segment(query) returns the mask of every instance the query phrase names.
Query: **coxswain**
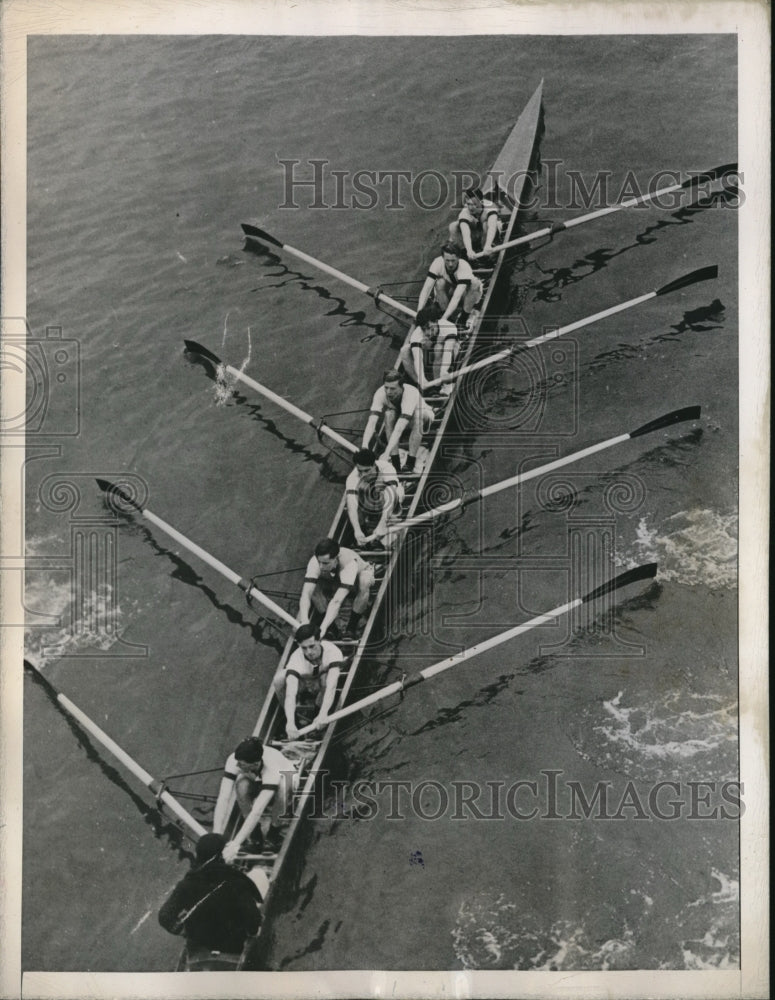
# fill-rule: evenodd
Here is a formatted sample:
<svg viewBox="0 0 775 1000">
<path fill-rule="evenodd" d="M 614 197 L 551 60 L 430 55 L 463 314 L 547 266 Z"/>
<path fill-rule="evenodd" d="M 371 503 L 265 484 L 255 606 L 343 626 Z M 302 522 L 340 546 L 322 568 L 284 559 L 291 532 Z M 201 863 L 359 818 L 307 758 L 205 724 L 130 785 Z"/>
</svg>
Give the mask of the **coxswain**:
<svg viewBox="0 0 775 1000">
<path fill-rule="evenodd" d="M 358 545 L 383 544 L 387 541 L 388 519 L 399 508 L 403 499 L 404 491 L 394 467 L 388 462 L 377 459 L 373 451 L 361 448 L 354 456 L 355 467 L 348 476 L 345 485 L 347 513 Z"/>
<path fill-rule="evenodd" d="M 380 458 L 391 462 L 397 472 L 402 471 L 398 449 L 399 442 L 406 428 L 410 427 L 408 446 L 408 455 L 403 471 L 410 473 L 414 471 L 418 450 L 422 442 L 422 438 L 431 428 L 435 415 L 433 409 L 423 400 L 419 390 L 415 386 L 404 384 L 398 370 L 390 369 L 384 373 L 383 383 L 374 394 L 362 442 L 362 448 L 368 448 L 371 444 L 381 418 L 387 443 Z"/>
<path fill-rule="evenodd" d="M 458 311 L 462 309 L 467 318 L 475 308 L 483 295 L 483 286 L 481 280 L 473 274 L 470 264 L 460 257 L 460 251 L 456 245 L 448 242 L 443 245 L 441 255 L 432 262 L 418 300 L 417 309 L 418 313 L 425 306 L 432 294 L 442 311 L 441 320 L 455 321 Z"/>
<path fill-rule="evenodd" d="M 309 725 L 317 727 L 320 719 L 328 715 L 333 705 L 340 674 L 345 658 L 340 649 L 332 642 L 320 639 L 320 633 L 314 626 L 307 624 L 297 628 L 294 637 L 298 646 L 282 669 L 278 670 L 273 683 L 279 701 L 283 704 L 286 717 L 286 731 L 289 739 L 297 739 L 299 728 Z"/>
<path fill-rule="evenodd" d="M 456 220 L 449 225 L 449 238 L 451 243 L 461 243 L 469 261 L 475 260 L 492 255 L 494 241 L 499 231 L 499 217 L 498 208 L 492 200 L 485 198 L 480 188 L 471 187 L 464 192 L 463 206 Z"/>
<path fill-rule="evenodd" d="M 270 823 L 265 840 L 271 850 L 279 850 L 282 838 L 279 820 L 291 807 L 296 771 L 294 765 L 277 749 L 263 744 L 260 738 L 253 736 L 242 741 L 227 760 L 214 812 L 213 832 L 224 833 L 229 816 L 233 791 L 243 817 L 243 822 L 238 832 L 224 847 L 223 856 L 226 862 L 232 862 L 242 846 L 249 840 L 257 851 L 263 850 L 265 839 L 259 823 L 264 813 L 271 804 Z"/>
<path fill-rule="evenodd" d="M 421 392 L 425 391 L 427 381 L 436 378 L 442 378 L 448 373 L 458 354 L 460 346 L 456 324 L 445 320 L 440 322 L 441 310 L 435 303 L 430 303 L 417 313 L 414 327 L 399 353 L 399 361 L 406 373 L 416 381 Z M 440 387 L 440 393 L 449 394 L 452 390 L 452 382 L 447 382 Z"/>
<path fill-rule="evenodd" d="M 158 920 L 161 926 L 171 934 L 184 935 L 189 955 L 201 950 L 209 951 L 208 955 L 198 958 L 207 962 L 207 969 L 233 968 L 237 957 L 242 953 L 247 939 L 257 934 L 261 923 L 263 898 L 268 888 L 268 878 L 258 867 L 248 876 L 225 862 L 222 853 L 226 840 L 221 834 L 210 833 L 202 836 L 196 846 L 195 859 L 190 870 L 176 886 L 159 911 Z"/>
<path fill-rule="evenodd" d="M 335 539 L 325 538 L 318 543 L 307 565 L 299 605 L 298 619 L 304 626 L 309 623 L 313 615 L 322 616 L 319 628 L 320 637 L 325 636 L 328 630 L 336 621 L 343 602 L 348 596 L 352 595 L 352 610 L 345 631 L 354 636 L 357 631 L 361 618 L 371 602 L 371 589 L 374 583 L 374 567 L 350 548 L 342 547 Z"/>
</svg>

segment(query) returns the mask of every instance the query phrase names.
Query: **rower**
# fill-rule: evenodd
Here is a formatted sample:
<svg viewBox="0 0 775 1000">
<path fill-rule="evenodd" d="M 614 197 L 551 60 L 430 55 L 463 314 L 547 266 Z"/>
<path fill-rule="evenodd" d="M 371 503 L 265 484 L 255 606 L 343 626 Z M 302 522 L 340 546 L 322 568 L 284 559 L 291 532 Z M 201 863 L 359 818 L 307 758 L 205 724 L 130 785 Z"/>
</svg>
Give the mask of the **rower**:
<svg viewBox="0 0 775 1000">
<path fill-rule="evenodd" d="M 229 816 L 232 790 L 235 794 L 244 821 L 238 833 L 223 848 L 224 861 L 232 862 L 248 839 L 257 850 L 263 850 L 265 839 L 259 822 L 271 803 L 270 823 L 266 836 L 266 841 L 271 850 L 278 850 L 283 838 L 279 821 L 291 805 L 296 772 L 293 764 L 277 749 L 263 744 L 260 738 L 253 736 L 242 741 L 227 760 L 214 812 L 213 833 L 224 833 Z"/>
<path fill-rule="evenodd" d="M 483 296 L 483 286 L 481 280 L 473 274 L 470 264 L 460 257 L 460 251 L 456 245 L 448 242 L 443 245 L 441 255 L 432 262 L 418 300 L 417 311 L 422 310 L 433 292 L 434 300 L 442 310 L 441 320 L 455 321 L 457 313 L 461 308 L 467 319 Z"/>
<path fill-rule="evenodd" d="M 298 738 L 298 728 L 310 725 L 317 727 L 319 719 L 329 714 L 335 698 L 340 672 L 344 665 L 345 657 L 337 646 L 326 640 L 321 640 L 317 627 L 307 624 L 296 630 L 294 637 L 299 646 L 276 674 L 273 683 L 278 700 L 284 705 L 287 737 L 292 740 Z"/>
<path fill-rule="evenodd" d="M 421 392 L 424 392 L 427 381 L 436 377 L 443 378 L 449 371 L 459 352 L 458 330 L 455 324 L 448 321 L 440 321 L 442 309 L 435 303 L 430 303 L 416 314 L 416 323 L 399 354 L 399 361 L 403 368 L 417 383 Z M 440 387 L 440 392 L 448 396 L 452 390 L 452 382 L 447 382 Z"/>
<path fill-rule="evenodd" d="M 371 589 L 375 580 L 374 567 L 350 548 L 342 547 L 335 539 L 325 538 L 318 543 L 307 565 L 304 582 L 300 598 L 298 618 L 302 625 L 307 625 L 314 614 L 320 621 L 319 632 L 321 639 L 336 621 L 343 602 L 349 595 L 353 596 L 352 610 L 345 631 L 354 636 L 357 631 L 361 618 L 371 602 Z"/>
<path fill-rule="evenodd" d="M 210 952 L 207 958 L 222 968 L 233 967 L 244 947 L 247 938 L 257 934 L 261 922 L 263 897 L 268 889 L 268 879 L 260 868 L 248 875 L 226 863 L 222 855 L 226 840 L 220 833 L 204 834 L 197 843 L 195 859 L 190 870 L 176 886 L 159 911 L 158 920 L 161 926 L 171 934 L 184 934 L 188 953 L 204 949 Z M 220 967 L 208 964 L 211 969 Z"/>
<path fill-rule="evenodd" d="M 388 519 L 399 508 L 405 493 L 393 466 L 388 462 L 377 459 L 373 451 L 361 448 L 354 456 L 355 467 L 348 476 L 345 484 L 347 512 L 358 546 L 375 545 L 387 544 Z M 377 525 L 369 532 L 375 521 Z"/>
<path fill-rule="evenodd" d="M 435 418 L 434 410 L 424 402 L 418 389 L 412 385 L 404 384 L 398 370 L 390 369 L 384 373 L 382 385 L 374 393 L 369 416 L 363 436 L 362 448 L 369 448 L 381 417 L 387 444 L 380 459 L 390 461 L 397 472 L 402 472 L 398 448 L 399 442 L 406 428 L 411 424 L 408 445 L 408 454 L 403 472 L 414 473 L 417 454 L 423 435 L 429 431 Z"/>
<path fill-rule="evenodd" d="M 457 219 L 449 225 L 449 240 L 453 243 L 462 244 L 469 262 L 492 255 L 494 241 L 499 231 L 499 218 L 498 209 L 492 200 L 485 198 L 480 188 L 470 187 L 464 193 L 464 203 Z M 479 251 L 474 249 L 475 245 L 479 247 Z"/>
</svg>

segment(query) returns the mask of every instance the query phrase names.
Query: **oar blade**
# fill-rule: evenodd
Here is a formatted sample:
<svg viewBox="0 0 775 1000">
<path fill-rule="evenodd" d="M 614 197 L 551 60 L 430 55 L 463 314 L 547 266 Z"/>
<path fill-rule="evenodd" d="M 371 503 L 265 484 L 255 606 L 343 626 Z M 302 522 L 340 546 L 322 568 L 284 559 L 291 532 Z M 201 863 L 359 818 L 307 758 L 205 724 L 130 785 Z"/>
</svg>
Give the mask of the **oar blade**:
<svg viewBox="0 0 775 1000">
<path fill-rule="evenodd" d="M 668 294 L 693 284 L 717 278 L 718 274 L 718 265 L 712 265 L 698 269 L 675 280 L 667 284 L 656 290 L 656 295 L 659 296 Z"/>
<path fill-rule="evenodd" d="M 677 423 L 699 419 L 701 411 L 701 407 L 697 405 L 674 410 L 642 425 L 630 433 L 630 438 L 635 438 L 672 425 Z"/>
<path fill-rule="evenodd" d="M 211 351 L 200 344 L 192 340 L 184 340 L 184 348 L 185 352 L 195 356 L 200 357 L 210 362 L 216 366 L 221 365 L 221 359 Z"/>
<path fill-rule="evenodd" d="M 697 175 L 692 176 L 681 185 L 684 188 L 691 188 L 699 186 L 705 182 L 719 179 L 731 174 L 737 174 L 738 170 L 738 162 L 731 162 L 716 167 Z"/>
<path fill-rule="evenodd" d="M 629 570 L 617 576 L 593 590 L 582 598 L 582 603 L 588 603 L 620 588 L 642 580 L 655 578 L 657 570 L 657 563 L 649 563 Z"/>
<path fill-rule="evenodd" d="M 135 510 L 142 513 L 142 508 L 131 496 L 114 483 L 105 479 L 96 478 L 97 484 L 101 491 L 106 494 L 109 502 L 111 497 L 116 497 Z"/>
<path fill-rule="evenodd" d="M 283 246 L 282 242 L 264 230 L 254 225 L 247 223 L 242 223 L 241 225 L 244 235 L 252 239 L 257 239 L 275 246 L 279 247 Z"/>
<path fill-rule="evenodd" d="M 40 683 L 56 695 L 56 690 L 40 669 L 33 663 L 25 657 L 23 661 L 24 669 L 32 675 L 36 681 Z"/>
</svg>

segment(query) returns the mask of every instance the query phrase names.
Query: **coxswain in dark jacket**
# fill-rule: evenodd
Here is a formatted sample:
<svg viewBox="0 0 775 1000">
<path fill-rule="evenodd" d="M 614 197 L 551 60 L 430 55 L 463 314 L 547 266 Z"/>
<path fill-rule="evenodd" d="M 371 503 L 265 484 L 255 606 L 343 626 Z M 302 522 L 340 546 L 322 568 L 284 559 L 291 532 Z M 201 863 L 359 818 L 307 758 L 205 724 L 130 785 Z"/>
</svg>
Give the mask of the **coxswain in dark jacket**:
<svg viewBox="0 0 775 1000">
<path fill-rule="evenodd" d="M 197 843 L 196 858 L 191 870 L 177 885 L 159 911 L 158 919 L 162 927 L 170 933 L 185 936 L 188 945 L 233 954 L 241 953 L 247 937 L 256 934 L 260 926 L 262 897 L 258 889 L 248 876 L 224 862 L 221 853 L 226 841 L 221 834 L 205 834 Z"/>
</svg>

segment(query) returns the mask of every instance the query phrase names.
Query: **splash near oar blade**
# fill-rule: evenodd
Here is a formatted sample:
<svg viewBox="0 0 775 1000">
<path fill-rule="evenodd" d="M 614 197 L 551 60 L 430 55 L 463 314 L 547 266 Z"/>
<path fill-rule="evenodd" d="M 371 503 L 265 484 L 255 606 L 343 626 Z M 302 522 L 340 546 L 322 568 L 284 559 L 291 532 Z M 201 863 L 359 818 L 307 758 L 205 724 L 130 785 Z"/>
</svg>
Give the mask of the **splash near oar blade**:
<svg viewBox="0 0 775 1000">
<path fill-rule="evenodd" d="M 246 593 L 295 629 L 301 624 L 284 609 L 230 568 L 147 508 L 140 505 L 119 486 L 107 480 L 97 478 L 96 481 L 100 489 L 106 496 L 109 503 L 114 503 L 114 498 L 118 498 L 121 502 L 147 519 L 189 551 L 197 556 Z"/>
<path fill-rule="evenodd" d="M 162 802 L 197 836 L 203 836 L 207 831 L 164 787 L 162 783 L 147 771 L 124 750 L 95 722 L 66 696 L 58 690 L 32 662 L 25 658 L 24 667 L 47 691 L 50 697 L 68 714 L 73 718 L 132 774 L 156 795 L 158 801 Z"/>
<path fill-rule="evenodd" d="M 184 340 L 185 351 L 193 356 L 201 357 L 214 366 L 216 370 L 222 369 L 236 379 L 254 390 L 306 424 L 313 427 L 319 435 L 323 434 L 353 454 L 357 450 L 357 446 L 329 427 L 321 420 L 314 417 L 233 366 L 224 364 L 219 357 L 198 343 L 190 340 Z"/>
<path fill-rule="evenodd" d="M 583 604 L 588 603 L 621 588 L 640 581 L 654 578 L 657 571 L 657 563 L 651 563 L 631 569 L 622 573 L 584 595 L 488 639 L 470 648 L 414 673 L 402 681 L 395 682 L 321 719 L 317 726 L 310 725 L 299 730 L 298 735 L 302 736 L 329 725 L 406 689 L 414 686 L 525 633 L 543 625 L 553 624 L 556 620 Z"/>
</svg>

